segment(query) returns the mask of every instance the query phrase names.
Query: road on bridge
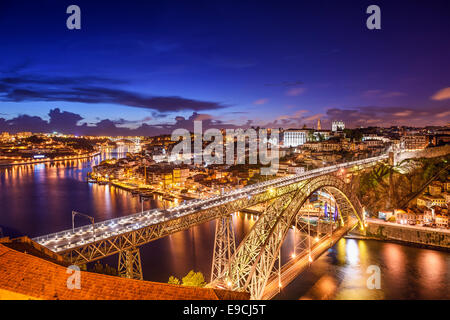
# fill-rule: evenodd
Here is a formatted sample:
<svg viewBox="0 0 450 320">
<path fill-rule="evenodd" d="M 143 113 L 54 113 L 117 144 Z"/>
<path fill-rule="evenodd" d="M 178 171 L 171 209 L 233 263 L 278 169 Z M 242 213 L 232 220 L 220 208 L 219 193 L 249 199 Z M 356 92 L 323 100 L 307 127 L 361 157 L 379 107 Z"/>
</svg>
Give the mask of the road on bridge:
<svg viewBox="0 0 450 320">
<path fill-rule="evenodd" d="M 278 275 L 275 275 L 270 278 L 267 283 L 262 298 L 264 300 L 269 300 L 276 296 L 280 291 L 279 283 L 281 282 L 282 286 L 285 287 L 290 283 L 313 262 L 310 262 L 308 251 L 305 251 L 288 262 L 282 267 L 281 274 L 281 281 L 279 279 Z M 317 259 L 347 233 L 357 225 L 357 220 L 352 218 L 352 221 L 345 226 L 338 229 L 332 235 L 328 235 L 324 237 L 317 243 L 312 246 L 311 255 L 312 261 Z"/>
</svg>

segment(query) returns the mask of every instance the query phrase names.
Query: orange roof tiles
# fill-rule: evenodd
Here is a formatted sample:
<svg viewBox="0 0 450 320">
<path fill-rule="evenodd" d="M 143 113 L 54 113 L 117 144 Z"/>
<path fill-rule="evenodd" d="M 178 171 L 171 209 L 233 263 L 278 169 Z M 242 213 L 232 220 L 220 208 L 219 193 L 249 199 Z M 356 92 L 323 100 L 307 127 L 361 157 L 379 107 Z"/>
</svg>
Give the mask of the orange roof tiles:
<svg viewBox="0 0 450 320">
<path fill-rule="evenodd" d="M 194 299 L 203 300 L 224 300 L 233 299 L 240 300 L 249 299 L 249 295 L 246 293 L 206 288 L 189 287 L 129 279 L 81 271 L 81 289 L 75 289 L 71 290 L 67 288 L 67 280 L 70 275 L 66 273 L 67 269 L 64 267 L 31 255 L 16 251 L 0 244 L 0 299 L 26 299 L 95 300 L 190 300 Z"/>
</svg>

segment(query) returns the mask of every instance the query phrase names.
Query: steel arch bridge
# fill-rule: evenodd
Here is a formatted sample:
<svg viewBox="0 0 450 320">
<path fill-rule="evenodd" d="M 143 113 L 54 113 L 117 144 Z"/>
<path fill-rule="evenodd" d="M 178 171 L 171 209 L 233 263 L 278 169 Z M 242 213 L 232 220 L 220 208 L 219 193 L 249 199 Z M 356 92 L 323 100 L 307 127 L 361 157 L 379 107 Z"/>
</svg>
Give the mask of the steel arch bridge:
<svg viewBox="0 0 450 320">
<path fill-rule="evenodd" d="M 225 260 L 213 259 L 213 277 L 211 286 L 220 286 L 224 284 L 231 290 L 241 290 L 248 291 L 253 299 L 261 299 L 266 285 L 273 271 L 275 263 L 279 257 L 280 250 L 290 228 L 295 225 L 299 210 L 313 193 L 320 189 L 324 188 L 333 196 L 340 211 L 343 226 L 350 227 L 356 224 L 349 217 L 354 217 L 363 228 L 364 222 L 363 209 L 357 197 L 352 193 L 349 185 L 334 175 L 324 175 L 302 182 L 296 189 L 273 200 L 260 217 L 251 230 L 242 241 L 234 254 L 224 266 Z M 215 258 L 218 242 L 227 243 L 216 239 L 221 235 L 216 233 Z M 226 223 L 218 219 L 216 230 L 222 229 L 218 225 Z M 216 266 L 219 262 L 223 266 Z M 229 247 L 224 246 L 229 252 Z M 214 269 L 219 270 L 214 274 Z M 226 233 L 224 237 L 229 237 Z"/>
<path fill-rule="evenodd" d="M 95 261 L 115 254 L 119 254 L 119 270 L 121 276 L 143 280 L 139 247 L 149 242 L 212 220 L 217 220 L 217 224 L 212 267 L 212 280 L 223 280 L 225 275 L 230 277 L 231 287 L 238 290 L 249 290 L 255 293 L 252 297 L 259 297 L 267 279 L 267 273 L 276 256 L 275 248 L 279 248 L 286 234 L 287 228 L 300 207 L 315 190 L 326 188 L 334 197 L 341 212 L 341 217 L 348 217 L 353 213 L 361 223 L 363 218 L 360 204 L 344 181 L 337 178 L 341 171 L 347 169 L 357 172 L 382 161 L 388 160 L 388 155 L 384 154 L 379 156 L 316 169 L 290 176 L 273 179 L 204 199 L 191 200 L 170 209 L 155 209 L 117 218 L 34 238 L 35 242 L 61 255 L 70 263 L 79 265 Z M 259 204 L 268 205 L 257 226 L 245 239 L 236 252 L 232 226 L 229 217 L 234 213 Z M 254 280 L 261 276 L 263 280 Z M 234 254 L 236 259 L 230 259 Z"/>
</svg>

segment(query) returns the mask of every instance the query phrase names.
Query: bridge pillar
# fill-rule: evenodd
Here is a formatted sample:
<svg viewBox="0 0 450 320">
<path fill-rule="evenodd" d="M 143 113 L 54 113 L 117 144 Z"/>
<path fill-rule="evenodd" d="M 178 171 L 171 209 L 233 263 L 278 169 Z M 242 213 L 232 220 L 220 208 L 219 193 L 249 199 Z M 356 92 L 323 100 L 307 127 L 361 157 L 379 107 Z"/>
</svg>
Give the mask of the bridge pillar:
<svg viewBox="0 0 450 320">
<path fill-rule="evenodd" d="M 125 250 L 119 252 L 119 259 L 118 270 L 119 276 L 132 279 L 143 280 L 143 276 L 141 262 L 140 253 L 139 248 L 135 247 Z"/>
<path fill-rule="evenodd" d="M 228 215 L 227 217 L 222 217 L 216 220 L 215 240 L 214 247 L 212 264 L 211 275 L 211 282 L 215 281 L 220 279 L 224 273 L 229 261 L 236 250 L 234 230 L 232 222 L 232 216 Z"/>
</svg>

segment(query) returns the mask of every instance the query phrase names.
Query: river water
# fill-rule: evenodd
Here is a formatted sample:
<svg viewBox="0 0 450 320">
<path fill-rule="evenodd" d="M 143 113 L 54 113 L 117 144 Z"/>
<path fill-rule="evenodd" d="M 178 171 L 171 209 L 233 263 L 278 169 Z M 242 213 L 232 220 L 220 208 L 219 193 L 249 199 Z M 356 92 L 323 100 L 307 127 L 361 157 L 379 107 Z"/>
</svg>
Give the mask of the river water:
<svg viewBox="0 0 450 320">
<path fill-rule="evenodd" d="M 281 293 L 274 299 L 450 299 L 450 253 L 396 244 L 365 240 L 341 239 L 289 285 L 282 288 Z M 143 209 L 138 197 L 132 197 L 130 193 L 112 186 L 87 183 L 85 179 L 92 166 L 107 158 L 124 156 L 127 150 L 119 149 L 91 159 L 0 168 L 0 225 L 5 235 L 14 236 L 26 235 L 32 237 L 72 228 L 71 213 L 74 210 L 93 216 L 96 222 L 137 212 Z M 215 222 L 209 222 L 150 243 L 141 247 L 141 255 L 145 280 L 165 282 L 171 274 L 181 278 L 192 269 L 202 272 L 209 281 L 214 240 Z M 238 243 L 252 227 L 255 222 L 252 216 L 241 215 L 233 218 Z M 371 265 L 379 266 L 380 270 L 380 289 L 368 289 L 366 282 L 371 273 L 366 273 Z M 289 257 L 292 246 L 292 234 L 289 234 L 282 249 L 282 261 L 286 261 Z M 144 210 L 167 205 L 156 199 L 144 203 Z M 117 267 L 117 256 L 104 259 L 106 263 Z M 76 226 L 90 222 L 77 217 Z"/>
</svg>

